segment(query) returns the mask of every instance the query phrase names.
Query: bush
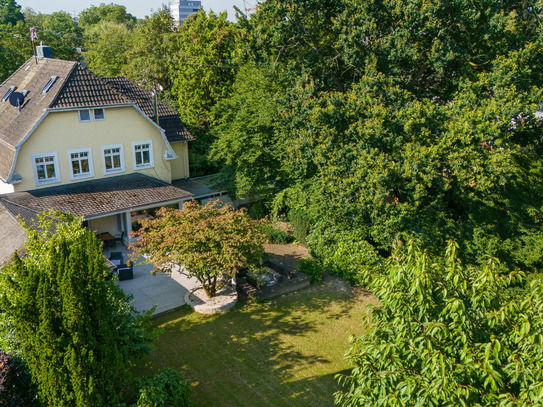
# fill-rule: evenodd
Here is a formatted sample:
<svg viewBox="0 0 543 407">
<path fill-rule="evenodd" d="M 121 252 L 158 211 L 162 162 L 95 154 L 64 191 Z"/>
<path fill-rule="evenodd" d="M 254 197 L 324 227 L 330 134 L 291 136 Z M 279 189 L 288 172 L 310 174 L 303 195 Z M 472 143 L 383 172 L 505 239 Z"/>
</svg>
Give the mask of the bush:
<svg viewBox="0 0 543 407">
<path fill-rule="evenodd" d="M 288 244 L 294 242 L 294 236 L 283 230 L 278 229 L 274 227 L 272 223 L 264 223 L 261 228 L 262 232 L 266 235 L 267 239 L 270 243 L 281 244 Z"/>
<path fill-rule="evenodd" d="M 299 271 L 304 273 L 308 275 L 311 279 L 311 283 L 315 283 L 320 284 L 322 283 L 323 275 L 323 268 L 321 264 L 316 259 L 312 258 L 302 258 L 299 263 L 298 268 Z"/>
<path fill-rule="evenodd" d="M 194 406 L 190 398 L 192 390 L 189 383 L 181 377 L 178 372 L 170 368 L 166 368 L 157 373 L 156 375 L 150 378 L 140 379 L 140 383 L 139 398 L 137 404 L 133 407 L 190 407 Z"/>
<path fill-rule="evenodd" d="M 307 243 L 306 239 L 310 231 L 310 224 L 307 218 L 302 212 L 298 211 L 294 211 L 289 214 L 289 218 L 293 229 L 294 236 L 297 242 L 305 246 Z"/>
<path fill-rule="evenodd" d="M 11 407 L 19 407 L 21 406 L 36 407 L 40 405 L 37 395 L 37 389 L 31 379 L 31 374 L 25 362 L 18 357 L 0 350 L 0 406 Z"/>
<path fill-rule="evenodd" d="M 267 216 L 269 213 L 268 209 L 262 201 L 259 201 L 252 204 L 249 210 L 249 215 L 254 219 L 258 220 L 263 218 Z"/>
<path fill-rule="evenodd" d="M 348 284 L 355 286 L 367 286 L 374 276 L 385 272 L 386 260 L 381 257 L 373 246 L 362 238 L 362 232 L 354 230 L 350 231 L 328 228 L 318 224 L 307 238 L 308 245 L 312 254 L 320 260 L 325 270 L 331 274 L 337 275 L 345 279 Z"/>
</svg>

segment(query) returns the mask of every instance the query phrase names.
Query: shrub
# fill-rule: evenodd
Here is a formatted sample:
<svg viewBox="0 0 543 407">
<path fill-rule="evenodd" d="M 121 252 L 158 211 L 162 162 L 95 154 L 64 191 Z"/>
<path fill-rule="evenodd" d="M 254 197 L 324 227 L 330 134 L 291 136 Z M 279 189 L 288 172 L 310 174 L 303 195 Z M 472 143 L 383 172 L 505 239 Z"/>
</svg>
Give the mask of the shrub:
<svg viewBox="0 0 543 407">
<path fill-rule="evenodd" d="M 266 235 L 268 242 L 278 244 L 288 244 L 294 242 L 294 236 L 283 230 L 275 228 L 272 223 L 263 223 L 261 227 L 262 232 Z"/>
<path fill-rule="evenodd" d="M 299 263 L 298 270 L 308 275 L 311 279 L 311 283 L 315 283 L 320 284 L 322 283 L 323 275 L 323 268 L 321 264 L 316 259 L 312 258 L 302 258 Z"/>
<path fill-rule="evenodd" d="M 31 374 L 25 362 L 18 357 L 0 350 L 0 406 L 11 407 L 19 407 L 21 406 L 36 407 L 40 405 L 37 395 L 37 389 L 31 379 Z"/>
<path fill-rule="evenodd" d="M 348 284 L 355 286 L 367 286 L 375 275 L 381 274 L 384 270 L 385 261 L 379 255 L 371 244 L 364 240 L 357 241 L 351 240 L 349 236 L 342 236 L 336 245 L 336 249 L 327 262 L 334 273 L 344 278 Z"/>
<path fill-rule="evenodd" d="M 269 212 L 265 205 L 262 201 L 259 201 L 252 204 L 249 210 L 249 215 L 254 219 L 258 220 L 263 218 L 267 216 Z"/>
<path fill-rule="evenodd" d="M 319 259 L 326 271 L 332 274 L 337 275 L 345 279 L 348 284 L 355 286 L 367 286 L 373 276 L 383 273 L 386 265 L 386 260 L 382 258 L 374 247 L 363 238 L 362 232 L 355 230 L 350 231 L 331 228 L 327 228 L 321 224 L 317 224 L 307 239 L 308 245 L 312 254 Z"/>
<path fill-rule="evenodd" d="M 294 236 L 298 243 L 305 245 L 307 244 L 306 239 L 310 231 L 310 224 L 307 218 L 302 212 L 298 211 L 294 211 L 289 214 L 289 218 L 293 229 Z"/>
<path fill-rule="evenodd" d="M 192 390 L 189 383 L 181 377 L 178 372 L 170 368 L 166 368 L 157 373 L 156 375 L 150 378 L 140 379 L 140 383 L 139 398 L 137 404 L 133 407 L 190 407 L 194 406 L 190 398 Z"/>
</svg>

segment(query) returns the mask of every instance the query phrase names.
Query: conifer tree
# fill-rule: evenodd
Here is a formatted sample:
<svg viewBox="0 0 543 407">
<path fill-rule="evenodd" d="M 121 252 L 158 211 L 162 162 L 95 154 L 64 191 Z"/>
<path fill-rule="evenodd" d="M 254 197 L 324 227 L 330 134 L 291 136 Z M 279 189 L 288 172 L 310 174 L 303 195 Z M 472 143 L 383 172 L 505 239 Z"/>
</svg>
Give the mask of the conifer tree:
<svg viewBox="0 0 543 407">
<path fill-rule="evenodd" d="M 22 345 L 23 355 L 31 369 L 34 381 L 38 384 L 40 398 L 51 406 L 110 406 L 120 401 L 119 395 L 125 381 L 129 358 L 135 351 L 144 349 L 149 338 L 143 328 L 144 317 L 133 317 L 125 296 L 116 283 L 108 279 L 108 271 L 102 254 L 101 245 L 90 230 L 80 227 L 81 219 L 56 214 L 41 219 L 38 230 L 27 228 L 28 238 L 24 257 L 15 255 L 12 262 L 1 272 L 5 290 L 2 306 L 12 318 Z"/>
</svg>

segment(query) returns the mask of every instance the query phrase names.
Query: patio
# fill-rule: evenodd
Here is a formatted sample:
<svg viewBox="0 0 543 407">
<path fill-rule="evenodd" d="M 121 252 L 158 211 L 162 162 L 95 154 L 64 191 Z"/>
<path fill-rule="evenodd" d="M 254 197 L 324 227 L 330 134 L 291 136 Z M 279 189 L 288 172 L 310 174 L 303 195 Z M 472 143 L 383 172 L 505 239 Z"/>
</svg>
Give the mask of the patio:
<svg viewBox="0 0 543 407">
<path fill-rule="evenodd" d="M 140 264 L 136 262 L 133 268 L 133 279 L 117 282 L 125 293 L 133 295 L 133 303 L 136 310 L 141 311 L 148 310 L 157 305 L 153 315 L 158 315 L 175 309 L 185 305 L 184 294 L 200 284 L 196 279 L 190 279 L 178 272 L 173 272 L 171 278 L 163 273 L 159 273 L 153 276 L 150 271 L 154 268 L 149 264 Z M 122 252 L 124 261 L 127 261 L 129 252 L 125 246 L 119 244 L 115 247 L 104 250 L 104 256 L 108 258 L 111 252 Z"/>
</svg>

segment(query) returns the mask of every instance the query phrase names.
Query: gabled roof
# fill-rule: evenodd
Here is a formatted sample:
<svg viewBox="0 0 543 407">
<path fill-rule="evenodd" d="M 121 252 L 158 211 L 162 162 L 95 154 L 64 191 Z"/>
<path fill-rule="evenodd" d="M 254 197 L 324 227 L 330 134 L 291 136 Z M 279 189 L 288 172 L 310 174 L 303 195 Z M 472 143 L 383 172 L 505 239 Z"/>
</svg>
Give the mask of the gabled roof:
<svg viewBox="0 0 543 407">
<path fill-rule="evenodd" d="M 0 85 L 0 180 L 9 181 L 16 156 L 16 149 L 39 123 L 47 109 L 86 108 L 126 105 L 135 105 L 152 119 L 154 115 L 152 96 L 127 78 L 102 78 L 94 74 L 79 62 L 67 61 L 48 58 L 31 58 L 4 82 Z M 159 101 L 159 121 L 169 142 L 186 141 L 194 139 L 181 121 L 177 112 Z M 1 102 L 3 97 L 13 85 L 16 92 L 28 91 L 21 109 L 11 106 L 9 101 Z M 58 77 L 47 92 L 43 92 L 44 87 L 52 77 Z"/>
<path fill-rule="evenodd" d="M 110 85 L 114 89 L 136 104 L 144 113 L 156 122 L 154 107 L 154 100 L 151 93 L 147 91 L 126 77 L 122 76 L 116 77 L 103 77 L 102 79 Z M 157 100 L 157 108 L 159 119 L 159 126 L 165 130 L 166 136 L 169 142 L 188 141 L 194 140 L 194 138 L 187 129 L 179 117 L 179 113 L 160 100 Z"/>
</svg>

